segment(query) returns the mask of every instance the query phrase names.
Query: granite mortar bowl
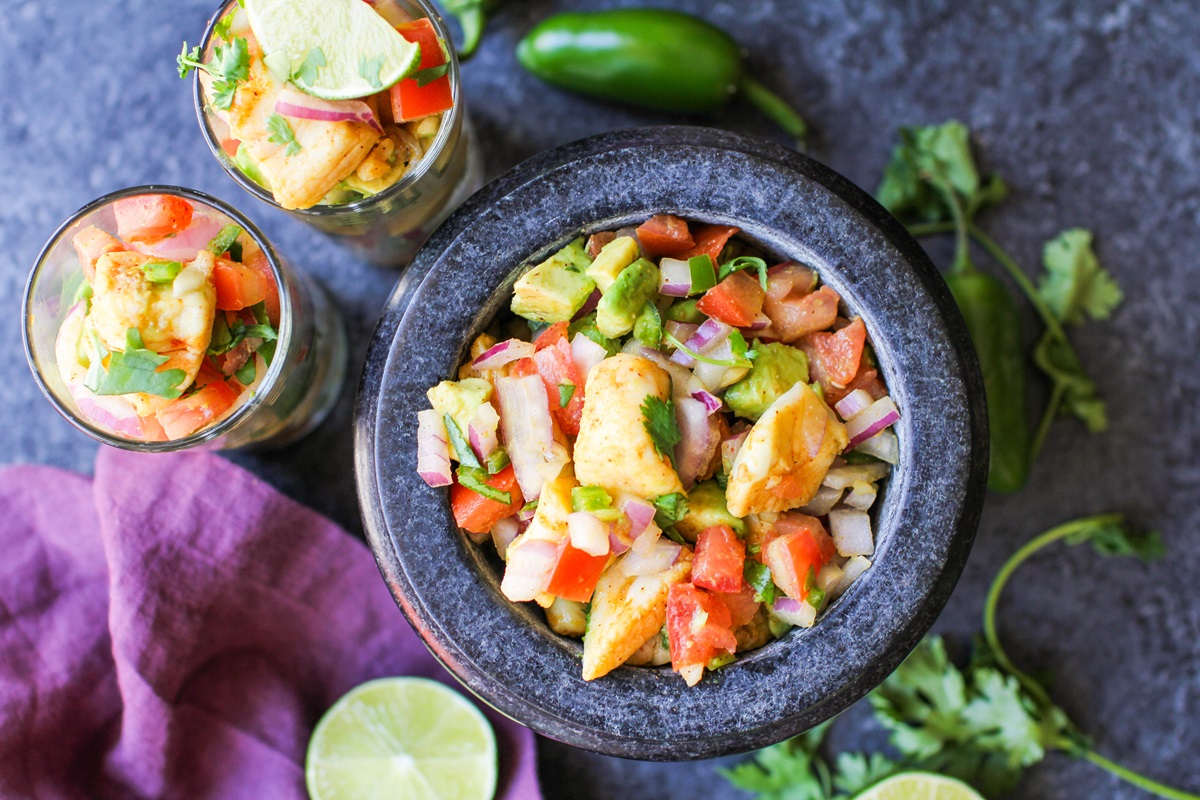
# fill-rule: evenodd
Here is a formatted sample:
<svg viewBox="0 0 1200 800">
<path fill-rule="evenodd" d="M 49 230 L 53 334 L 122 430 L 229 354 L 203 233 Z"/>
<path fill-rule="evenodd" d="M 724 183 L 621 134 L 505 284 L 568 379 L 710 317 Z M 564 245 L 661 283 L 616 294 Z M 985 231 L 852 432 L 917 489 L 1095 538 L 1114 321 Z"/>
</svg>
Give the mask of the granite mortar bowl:
<svg viewBox="0 0 1200 800">
<path fill-rule="evenodd" d="M 605 754 L 648 760 L 695 760 L 749 750 L 782 740 L 832 717 L 880 683 L 929 630 L 955 585 L 972 544 L 983 500 L 987 454 L 986 415 L 979 370 L 963 323 L 941 277 L 909 234 L 861 189 L 809 158 L 775 145 L 711 129 L 664 126 L 604 134 L 557 148 L 521 164 L 477 193 L 436 232 L 398 284 L 375 332 L 360 385 L 355 425 L 357 482 L 369 543 L 396 602 L 432 652 L 466 687 L 506 715 L 556 740 Z M 580 678 L 580 642 L 550 632 L 539 608 L 507 601 L 499 591 L 500 567 L 494 553 L 472 544 L 454 525 L 445 489 L 431 489 L 416 474 L 416 420 L 428 387 L 455 377 L 472 339 L 507 308 L 513 283 L 523 272 L 575 237 L 644 220 L 656 212 L 741 227 L 744 236 L 775 254 L 812 265 L 868 325 L 883 375 L 903 417 L 898 428 L 902 456 L 877 507 L 875 564 L 807 630 L 795 630 L 689 687 L 668 667 L 623 667 L 594 682 Z"/>
</svg>

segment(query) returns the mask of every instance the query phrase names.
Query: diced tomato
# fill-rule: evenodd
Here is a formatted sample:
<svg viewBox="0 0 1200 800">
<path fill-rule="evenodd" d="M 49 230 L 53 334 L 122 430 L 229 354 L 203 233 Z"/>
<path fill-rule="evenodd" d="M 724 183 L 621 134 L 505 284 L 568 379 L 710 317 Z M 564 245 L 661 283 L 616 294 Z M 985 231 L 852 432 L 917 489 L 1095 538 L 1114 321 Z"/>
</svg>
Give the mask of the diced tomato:
<svg viewBox="0 0 1200 800">
<path fill-rule="evenodd" d="M 393 115 L 397 122 L 406 122 L 450 109 L 453 105 L 453 95 L 449 75 L 443 75 L 420 87 L 416 78 L 405 78 L 390 88 Z M 407 40 L 419 44 L 421 58 L 419 66 L 421 70 L 439 67 L 446 63 L 445 55 L 432 23 L 426 18 L 422 18 L 397 26 L 396 30 Z"/>
<path fill-rule="evenodd" d="M 736 638 L 733 633 L 730 611 L 719 598 L 690 583 L 673 584 L 669 591 L 667 607 L 667 629 L 673 669 L 677 671 L 698 665 L 705 665 L 720 653 L 733 653 L 736 649 Z"/>
<path fill-rule="evenodd" d="M 558 342 L 566 339 L 568 328 L 568 324 L 565 320 L 551 325 L 544 330 L 534 339 L 535 351 L 539 351 L 543 349 L 557 344 Z"/>
<path fill-rule="evenodd" d="M 194 208 L 188 200 L 171 195 L 140 195 L 116 201 L 113 206 L 119 237 L 127 241 L 144 242 L 154 241 L 182 231 L 190 224 Z"/>
<path fill-rule="evenodd" d="M 692 236 L 694 243 L 692 247 L 680 253 L 676 257 L 684 260 L 698 255 L 707 254 L 713 259 L 714 264 L 718 263 L 719 256 L 729 239 L 738 232 L 739 228 L 731 226 L 708 224 L 704 224 L 696 227 L 692 232 Z"/>
<path fill-rule="evenodd" d="M 559 544 L 558 559 L 546 591 L 561 598 L 578 602 L 586 602 L 590 600 L 600 577 L 608 561 L 608 554 L 595 556 L 573 546 L 568 538 L 564 538 Z"/>
<path fill-rule="evenodd" d="M 616 239 L 616 233 L 613 231 L 603 231 L 591 235 L 588 240 L 586 247 L 586 251 L 589 256 L 594 259 L 598 256 L 602 248 Z"/>
<path fill-rule="evenodd" d="M 235 158 L 241 143 L 238 139 L 232 138 L 227 138 L 220 141 L 221 149 L 231 158 Z"/>
<path fill-rule="evenodd" d="M 832 560 L 836 554 L 836 547 L 831 537 L 819 519 L 796 511 L 780 514 L 774 525 L 775 533 L 780 536 L 802 531 L 808 533 L 817 544 L 823 563 Z"/>
<path fill-rule="evenodd" d="M 827 332 L 811 333 L 801 340 L 800 345 L 808 357 L 810 376 L 819 382 L 828 397 L 845 388 L 858 374 L 866 338 L 866 328 L 861 319 L 856 317 L 850 324 L 833 333 Z"/>
<path fill-rule="evenodd" d="M 125 250 L 124 244 L 117 238 L 95 226 L 88 226 L 74 236 L 72 242 L 79 259 L 85 277 L 90 283 L 94 280 L 96 264 L 101 256 L 107 253 Z"/>
<path fill-rule="evenodd" d="M 693 247 L 695 243 L 685 220 L 672 215 L 662 214 L 653 216 L 636 229 L 637 239 L 643 250 L 651 259 L 666 256 L 673 257 Z"/>
<path fill-rule="evenodd" d="M 525 502 L 511 465 L 494 475 L 488 477 L 487 485 L 499 491 L 511 493 L 512 503 L 506 504 L 491 499 L 463 486 L 456 480 L 450 489 L 451 509 L 457 525 L 465 530 L 475 533 L 489 532 L 494 524 L 499 520 L 517 513 Z"/>
<path fill-rule="evenodd" d="M 809 583 L 810 574 L 814 578 L 826 562 L 822 552 L 822 546 L 810 531 L 800 530 L 779 536 L 771 541 L 763 551 L 763 562 L 770 568 L 774 583 L 790 597 L 801 602 L 805 600 L 811 587 Z"/>
<path fill-rule="evenodd" d="M 256 244 L 244 245 L 242 262 L 244 266 L 257 272 L 262 276 L 266 286 L 266 294 L 263 300 L 268 319 L 272 326 L 278 329 L 280 322 L 280 302 L 279 289 L 266 255 Z"/>
<path fill-rule="evenodd" d="M 584 404 L 584 382 L 573 358 L 571 348 L 563 334 L 559 333 L 552 345 L 543 347 L 535 352 L 533 359 L 545 385 L 551 412 L 558 420 L 564 432 L 573 436 L 578 435 Z M 564 408 L 560 402 L 563 391 L 570 391 L 571 395 Z M 567 386 L 575 387 L 571 389 L 559 388 Z M 542 336 L 550 334 L 548 329 Z"/>
<path fill-rule="evenodd" d="M 856 390 L 861 389 L 867 392 L 873 399 L 878 400 L 887 395 L 887 389 L 879 377 L 877 369 L 867 366 L 866 361 L 862 361 L 858 372 L 854 378 L 844 389 L 835 389 L 825 390 L 826 402 L 831 406 Z"/>
<path fill-rule="evenodd" d="M 218 258 L 215 263 L 212 277 L 216 292 L 216 307 L 220 310 L 240 310 L 264 301 L 269 293 L 270 283 L 262 272 L 234 261 Z"/>
<path fill-rule="evenodd" d="M 739 590 L 735 592 L 717 592 L 716 594 L 729 610 L 731 618 L 731 628 L 735 630 L 749 623 L 757 613 L 762 603 L 754 599 L 755 595 L 754 589 L 743 581 Z"/>
<path fill-rule="evenodd" d="M 173 401 L 157 412 L 156 417 L 166 434 L 168 439 L 175 440 L 188 436 L 204 427 L 230 409 L 237 400 L 241 393 L 240 389 L 234 389 L 220 375 L 216 379 L 207 379 L 198 391 Z M 201 384 L 202 378 L 198 377 L 196 383 Z"/>
<path fill-rule="evenodd" d="M 726 324 L 736 327 L 746 327 L 752 324 L 762 309 L 765 295 L 759 281 L 744 271 L 739 271 L 728 276 L 716 286 L 706 292 L 697 303 L 696 308 L 704 314 Z"/>
<path fill-rule="evenodd" d="M 771 320 L 770 330 L 774 338 L 790 343 L 807 334 L 826 330 L 836 322 L 840 298 L 834 290 L 825 285 L 815 292 L 804 288 L 805 283 L 801 280 L 798 284 L 784 278 L 779 279 L 778 284 L 775 277 L 770 277 L 767 296 L 764 302 L 764 311 Z"/>
<path fill-rule="evenodd" d="M 526 357 L 513 362 L 509 369 L 509 377 L 521 377 L 538 374 L 537 365 L 533 358 Z"/>
<path fill-rule="evenodd" d="M 716 525 L 702 531 L 697 540 L 692 570 L 692 582 L 697 586 L 719 592 L 738 592 L 743 582 L 743 569 L 746 551 L 744 544 L 728 525 Z"/>
</svg>

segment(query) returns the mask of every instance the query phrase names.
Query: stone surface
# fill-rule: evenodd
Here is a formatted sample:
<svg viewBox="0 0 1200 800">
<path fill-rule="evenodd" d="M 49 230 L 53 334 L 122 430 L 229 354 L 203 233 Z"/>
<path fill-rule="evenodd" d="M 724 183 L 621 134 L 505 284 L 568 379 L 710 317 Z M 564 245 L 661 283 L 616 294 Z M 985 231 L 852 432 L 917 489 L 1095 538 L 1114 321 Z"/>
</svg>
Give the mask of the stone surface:
<svg viewBox="0 0 1200 800">
<path fill-rule="evenodd" d="M 1058 423 L 1025 491 L 1014 498 L 990 497 L 973 557 L 938 627 L 959 638 L 975 632 L 986 584 L 1005 556 L 1040 529 L 1074 515 L 1119 507 L 1166 534 L 1172 558 L 1151 567 L 1099 560 L 1088 551 L 1056 551 L 1023 568 L 1023 589 L 1005 600 L 1002 628 L 1019 663 L 1056 673 L 1055 694 L 1108 756 L 1193 790 L 1200 790 L 1200 550 L 1194 540 L 1200 525 L 1200 432 L 1195 399 L 1200 392 L 1200 272 L 1193 260 L 1200 249 L 1200 14 L 1188 0 L 1055 0 L 998 4 L 828 2 L 675 0 L 655 3 L 695 11 L 727 28 L 749 51 L 749 65 L 763 80 L 799 106 L 822 135 L 813 154 L 868 189 L 877 181 L 897 126 L 961 118 L 976 131 L 985 165 L 1008 179 L 1014 196 L 983 223 L 1032 273 L 1043 241 L 1070 224 L 1096 229 L 1098 251 L 1125 289 L 1128 300 L 1110 324 L 1081 329 L 1075 339 L 1110 402 L 1111 430 L 1091 438 L 1074 422 Z M 173 60 L 183 38 L 196 39 L 215 2 L 130 0 L 121 4 L 8 0 L 0 17 L 0 43 L 9 65 L 1 130 L 0 297 L 8 310 L 0 352 L 0 460 L 44 462 L 89 472 L 95 446 L 63 421 L 38 394 L 20 348 L 19 296 L 28 269 L 42 242 L 65 216 L 97 195 L 124 186 L 153 181 L 186 184 L 231 201 L 247 212 L 282 249 L 329 284 L 347 315 L 358 360 L 396 275 L 364 267 L 323 237 L 260 204 L 233 185 L 212 159 L 197 130 L 188 89 L 175 78 Z M 523 0 L 504 4 L 464 77 L 468 102 L 493 176 L 538 151 L 600 131 L 679 120 L 570 97 L 518 71 L 511 49 L 533 21 L 561 8 L 630 5 L 613 0 L 584 3 Z M 662 766 L 608 759 L 545 742 L 542 751 L 547 798 L 740 797 L 716 777 L 711 762 Z M 310 439 L 277 454 L 235 457 L 285 490 L 357 530 L 348 392 L 333 419 Z M 1057 757 L 1032 770 L 1018 793 L 1026 798 L 1138 800 L 1146 796 L 1086 764 Z M 782 142 L 784 138 L 737 101 L 710 123 Z M 842 741 L 869 730 L 857 710 L 837 730 Z M 948 253 L 938 244 L 932 251 L 942 264 Z"/>
</svg>

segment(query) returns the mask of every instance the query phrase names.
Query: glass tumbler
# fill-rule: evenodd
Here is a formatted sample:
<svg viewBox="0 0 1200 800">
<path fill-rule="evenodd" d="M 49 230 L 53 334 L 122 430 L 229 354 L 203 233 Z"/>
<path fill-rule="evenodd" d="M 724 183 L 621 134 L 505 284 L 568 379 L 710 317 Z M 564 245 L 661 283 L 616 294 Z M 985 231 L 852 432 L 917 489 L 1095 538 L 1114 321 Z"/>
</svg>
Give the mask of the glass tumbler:
<svg viewBox="0 0 1200 800">
<path fill-rule="evenodd" d="M 134 451 L 163 452 L 193 448 L 216 449 L 281 447 L 305 436 L 324 420 L 339 397 L 346 373 L 347 343 L 342 317 L 324 289 L 314 280 L 289 267 L 253 223 L 229 205 L 197 191 L 173 186 L 141 186 L 110 193 L 81 208 L 60 226 L 40 252 L 27 283 L 23 307 L 23 337 L 29 364 L 46 397 L 73 425 L 103 443 Z M 206 284 L 199 264 L 210 273 Z"/>
<path fill-rule="evenodd" d="M 428 0 L 389 0 L 413 19 L 428 18 L 445 47 L 453 107 L 443 113 L 436 136 L 421 157 L 397 182 L 378 193 L 347 202 L 329 202 L 330 196 L 310 208 L 286 209 L 277 202 L 272 192 L 247 174 L 238 164 L 238 141 L 232 137 L 227 124 L 207 105 L 200 69 L 194 76 L 194 102 L 201 130 L 213 154 L 229 174 L 241 187 L 262 201 L 336 238 L 366 261 L 377 266 L 402 268 L 408 265 L 421 245 L 446 217 L 483 184 L 482 159 L 465 108 L 458 63 L 452 39 L 439 13 Z M 201 46 L 202 61 L 212 60 L 216 24 L 237 6 L 237 0 L 224 2 L 210 21 Z"/>
</svg>

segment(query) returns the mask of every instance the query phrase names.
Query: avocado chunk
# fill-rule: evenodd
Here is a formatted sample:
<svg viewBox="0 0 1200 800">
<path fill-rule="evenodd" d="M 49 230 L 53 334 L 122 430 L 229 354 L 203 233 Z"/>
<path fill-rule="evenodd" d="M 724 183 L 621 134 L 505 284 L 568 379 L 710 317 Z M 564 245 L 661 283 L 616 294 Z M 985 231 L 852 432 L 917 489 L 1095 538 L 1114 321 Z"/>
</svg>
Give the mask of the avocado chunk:
<svg viewBox="0 0 1200 800">
<path fill-rule="evenodd" d="M 668 320 L 691 324 L 701 324 L 708 318 L 696 307 L 700 298 L 690 298 L 673 303 L 666 311 L 665 315 Z"/>
<path fill-rule="evenodd" d="M 468 426 L 483 403 L 488 402 L 493 392 L 492 384 L 487 380 L 476 378 L 468 378 L 460 381 L 443 381 L 427 391 L 427 397 L 433 408 L 440 415 L 449 414 L 459 428 L 463 435 L 467 436 Z"/>
<path fill-rule="evenodd" d="M 808 362 L 805 353 L 800 349 L 779 343 L 765 344 L 755 341 L 756 356 L 749 374 L 728 388 L 723 399 L 738 416 L 757 421 L 776 399 L 791 389 L 797 382 L 809 382 Z"/>
<path fill-rule="evenodd" d="M 633 237 L 625 236 L 616 239 L 604 246 L 586 271 L 588 275 L 600 289 L 602 293 L 607 293 L 619 276 L 621 272 L 639 258 L 639 247 L 637 242 Z"/>
<path fill-rule="evenodd" d="M 602 334 L 611 338 L 623 336 L 631 331 L 644 306 L 655 298 L 658 289 L 660 273 L 658 267 L 646 259 L 638 259 L 621 271 L 615 282 L 603 294 L 597 307 L 597 327 Z"/>
<path fill-rule="evenodd" d="M 580 237 L 522 276 L 515 284 L 511 309 L 517 315 L 536 322 L 551 323 L 570 320 L 583 306 L 596 288 L 595 282 L 585 274 L 590 262 L 584 248 L 584 239 Z"/>
<path fill-rule="evenodd" d="M 238 147 L 234 157 L 234 162 L 238 169 L 248 178 L 260 186 L 270 191 L 269 183 L 263 174 L 257 161 L 249 152 L 246 143 L 242 142 Z"/>
<path fill-rule="evenodd" d="M 703 530 L 716 525 L 727 525 L 740 536 L 745 536 L 746 527 L 744 522 L 730 513 L 727 508 L 725 493 L 716 480 L 710 479 L 695 486 L 688 494 L 688 512 L 674 525 L 680 534 L 689 541 L 694 542 Z"/>
<path fill-rule="evenodd" d="M 621 349 L 620 342 L 605 336 L 599 330 L 596 323 L 596 312 L 592 312 L 571 323 L 568 329 L 569 338 L 573 340 L 576 334 L 580 333 L 606 349 L 608 356 L 616 355 Z"/>
</svg>

